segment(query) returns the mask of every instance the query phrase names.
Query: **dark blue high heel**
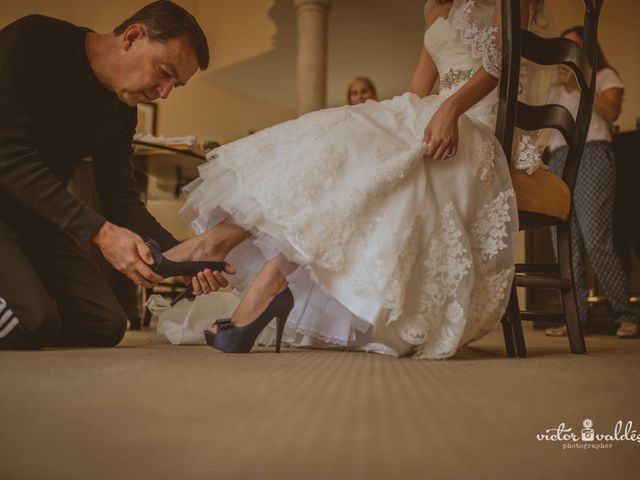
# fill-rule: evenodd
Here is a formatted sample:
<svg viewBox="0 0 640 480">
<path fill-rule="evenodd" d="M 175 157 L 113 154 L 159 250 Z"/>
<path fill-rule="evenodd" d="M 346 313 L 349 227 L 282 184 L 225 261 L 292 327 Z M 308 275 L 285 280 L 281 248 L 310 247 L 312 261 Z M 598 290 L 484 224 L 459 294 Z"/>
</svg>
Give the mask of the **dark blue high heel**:
<svg viewBox="0 0 640 480">
<path fill-rule="evenodd" d="M 294 299 L 290 289 L 286 288 L 274 298 L 267 308 L 258 318 L 248 325 L 240 327 L 234 326 L 230 319 L 221 319 L 216 321 L 217 332 L 213 333 L 208 330 L 204 331 L 207 344 L 226 353 L 250 353 L 257 337 L 274 317 L 277 321 L 276 343 L 275 350 L 279 354 L 284 329 L 288 316 L 294 305 Z"/>
<path fill-rule="evenodd" d="M 223 272 L 226 262 L 202 261 L 177 262 L 167 259 L 162 253 L 161 248 L 157 241 L 148 237 L 145 241 L 151 252 L 154 262 L 151 268 L 154 272 L 164 278 L 176 276 L 194 276 L 198 273 L 206 269 Z M 193 291 L 192 285 L 188 285 L 183 292 L 182 292 L 171 301 L 171 307 L 184 298 L 191 296 Z"/>
</svg>

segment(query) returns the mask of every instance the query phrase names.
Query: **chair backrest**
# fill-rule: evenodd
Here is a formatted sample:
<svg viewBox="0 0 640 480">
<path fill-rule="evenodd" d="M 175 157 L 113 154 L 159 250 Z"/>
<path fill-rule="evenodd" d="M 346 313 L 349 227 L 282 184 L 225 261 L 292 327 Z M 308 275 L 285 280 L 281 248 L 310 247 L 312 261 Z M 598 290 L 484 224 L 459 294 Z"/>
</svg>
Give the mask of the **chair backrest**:
<svg viewBox="0 0 640 480">
<path fill-rule="evenodd" d="M 577 171 L 591 120 L 595 90 L 597 47 L 597 24 L 603 0 L 583 0 L 585 7 L 584 34 L 584 49 L 573 41 L 563 38 L 543 38 L 520 27 L 520 0 L 495 0 L 501 2 L 501 14 L 502 63 L 496 131 L 496 136 L 501 143 L 510 164 L 515 127 L 530 131 L 546 128 L 555 128 L 563 134 L 569 148 L 562 178 L 572 192 L 574 185 Z M 580 87 L 580 101 L 576 120 L 564 106 L 553 104 L 532 106 L 517 100 L 518 92 L 521 56 L 539 65 L 566 65 L 574 71 Z"/>
</svg>

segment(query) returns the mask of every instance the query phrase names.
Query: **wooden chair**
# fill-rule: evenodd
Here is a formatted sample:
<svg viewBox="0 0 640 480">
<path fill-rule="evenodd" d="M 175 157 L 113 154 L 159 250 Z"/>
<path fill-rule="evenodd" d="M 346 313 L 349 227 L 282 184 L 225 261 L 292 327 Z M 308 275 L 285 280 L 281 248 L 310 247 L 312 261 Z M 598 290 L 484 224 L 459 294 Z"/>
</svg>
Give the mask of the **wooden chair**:
<svg viewBox="0 0 640 480">
<path fill-rule="evenodd" d="M 512 169 L 512 179 L 517 198 L 520 230 L 529 230 L 556 225 L 558 263 L 542 264 L 515 264 L 516 275 L 512 286 L 509 303 L 502 321 L 506 350 L 509 357 L 527 357 L 521 319 L 551 322 L 566 322 L 571 352 L 576 353 L 587 353 L 579 319 L 573 279 L 569 215 L 571 207 L 571 197 L 591 118 L 595 91 L 596 65 L 596 34 L 599 14 L 603 0 L 583 0 L 585 7 L 585 43 L 583 48 L 568 39 L 560 38 L 545 39 L 520 28 L 520 0 L 500 0 L 502 8 L 502 64 L 496 134 L 502 145 L 510 165 L 515 126 L 527 132 L 551 127 L 560 130 L 567 142 L 569 149 L 561 180 L 548 172 L 539 169 L 530 177 L 526 172 Z M 563 64 L 573 69 L 581 89 L 579 109 L 575 120 L 565 107 L 558 105 L 533 106 L 517 101 L 521 56 L 537 64 L 544 65 Z M 564 314 L 520 311 L 516 291 L 517 287 L 560 289 Z"/>
</svg>

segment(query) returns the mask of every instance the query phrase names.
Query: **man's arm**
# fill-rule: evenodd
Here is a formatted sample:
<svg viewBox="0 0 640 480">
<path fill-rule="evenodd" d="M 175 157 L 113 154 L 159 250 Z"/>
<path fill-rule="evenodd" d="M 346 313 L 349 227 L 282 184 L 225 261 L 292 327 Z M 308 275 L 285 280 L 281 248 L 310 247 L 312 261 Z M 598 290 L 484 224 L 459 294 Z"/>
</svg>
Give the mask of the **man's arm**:
<svg viewBox="0 0 640 480">
<path fill-rule="evenodd" d="M 64 184 L 54 175 L 39 148 L 45 129 L 52 126 L 44 124 L 51 93 L 46 84 L 57 67 L 55 54 L 62 47 L 37 35 L 43 20 L 37 17 L 27 17 L 7 27 L 0 32 L 0 190 L 14 199 L 28 210 L 72 236 L 80 243 L 93 238 L 111 264 L 135 282 L 150 287 L 153 283 L 161 280 L 144 261 L 151 264 L 152 258 L 144 242 L 132 232 L 115 227 L 69 192 Z"/>
<path fill-rule="evenodd" d="M 102 210 L 107 220 L 93 238 L 94 243 L 98 246 L 105 257 L 115 268 L 124 273 L 137 284 L 149 287 L 149 281 L 156 282 L 162 280 L 147 267 L 154 262 L 149 249 L 141 237 L 150 237 L 159 242 L 164 251 L 179 243 L 176 239 L 158 223 L 156 219 L 150 214 L 140 199 L 133 176 L 133 167 L 131 162 L 133 133 L 136 125 L 136 115 L 133 111 L 129 119 L 124 123 L 118 135 L 104 148 L 92 156 L 94 175 Z"/>
<path fill-rule="evenodd" d="M 133 153 L 132 144 L 137 118 L 133 112 L 114 141 L 109 142 L 109 146 L 93 155 L 93 163 L 96 182 L 103 212 L 109 221 L 128 229 L 144 237 L 151 237 L 159 242 L 163 251 L 175 246 L 178 242 L 149 212 L 141 200 L 133 175 L 133 168 L 131 158 Z"/>
<path fill-rule="evenodd" d="M 93 236 L 104 222 L 103 218 L 69 192 L 64 184 L 57 179 L 46 164 L 38 147 L 38 141 L 46 125 L 42 125 L 42 117 L 48 101 L 44 85 L 53 68 L 54 55 L 46 48 L 56 48 L 29 35 L 30 22 L 38 20 L 24 19 L 5 28 L 0 35 L 0 190 L 17 200 L 22 205 L 81 242 L 88 240 Z"/>
</svg>

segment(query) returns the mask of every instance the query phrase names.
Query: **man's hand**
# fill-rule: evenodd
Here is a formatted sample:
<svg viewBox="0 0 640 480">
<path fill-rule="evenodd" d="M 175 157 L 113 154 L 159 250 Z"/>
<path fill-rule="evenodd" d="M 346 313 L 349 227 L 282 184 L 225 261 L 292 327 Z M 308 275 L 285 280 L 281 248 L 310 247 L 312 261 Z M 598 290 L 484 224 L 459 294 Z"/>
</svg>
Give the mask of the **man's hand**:
<svg viewBox="0 0 640 480">
<path fill-rule="evenodd" d="M 135 284 L 150 288 L 163 278 L 152 271 L 149 265 L 153 264 L 153 258 L 149 249 L 140 236 L 127 229 L 119 227 L 106 221 L 92 239 L 112 266 L 132 280 Z"/>
<path fill-rule="evenodd" d="M 215 292 L 221 288 L 227 287 L 229 283 L 227 279 L 218 271 L 212 271 L 208 268 L 194 276 L 191 280 L 194 296 Z M 231 274 L 235 274 L 236 272 L 234 268 L 229 264 L 225 264 L 224 273 Z"/>
</svg>

